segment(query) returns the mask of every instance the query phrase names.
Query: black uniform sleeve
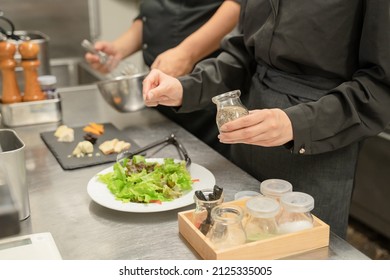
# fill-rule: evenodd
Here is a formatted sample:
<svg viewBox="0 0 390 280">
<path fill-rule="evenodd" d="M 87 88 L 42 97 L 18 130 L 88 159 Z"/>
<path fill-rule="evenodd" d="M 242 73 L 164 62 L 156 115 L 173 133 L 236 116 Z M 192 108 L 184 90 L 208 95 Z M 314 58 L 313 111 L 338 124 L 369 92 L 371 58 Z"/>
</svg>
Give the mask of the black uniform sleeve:
<svg viewBox="0 0 390 280">
<path fill-rule="evenodd" d="M 384 130 L 390 121 L 390 34 L 389 30 L 390 22 L 390 5 L 388 0 L 381 0 L 375 1 L 367 0 L 363 20 L 359 54 L 359 69 L 354 74 L 351 80 L 343 83 L 316 102 L 301 104 L 289 108 L 285 110 L 293 124 L 294 142 L 293 152 L 305 151 L 305 154 L 317 154 L 341 148 L 366 137 L 375 135 Z"/>
<path fill-rule="evenodd" d="M 243 40 L 243 36 L 238 34 L 229 34 L 222 42 L 222 48 L 224 51 L 216 58 L 212 58 L 204 60 L 197 64 L 191 74 L 186 76 L 180 77 L 179 79 L 183 86 L 184 90 L 183 103 L 178 112 L 191 112 L 205 107 L 211 103 L 211 98 L 219 94 L 236 89 L 240 89 L 243 96 L 248 92 L 248 88 L 250 84 L 250 78 L 255 68 L 254 61 L 250 56 L 245 47 Z"/>
</svg>

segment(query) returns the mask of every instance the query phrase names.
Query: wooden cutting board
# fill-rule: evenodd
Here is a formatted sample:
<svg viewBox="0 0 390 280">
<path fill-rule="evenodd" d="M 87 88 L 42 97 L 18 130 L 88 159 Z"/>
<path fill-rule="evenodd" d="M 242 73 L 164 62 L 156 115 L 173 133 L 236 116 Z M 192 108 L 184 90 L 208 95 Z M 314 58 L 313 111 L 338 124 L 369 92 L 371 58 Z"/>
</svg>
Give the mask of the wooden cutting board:
<svg viewBox="0 0 390 280">
<path fill-rule="evenodd" d="M 117 154 L 104 155 L 99 149 L 99 145 L 105 141 L 114 139 L 115 138 L 131 143 L 131 147 L 130 150 L 134 150 L 140 148 L 137 144 L 125 134 L 110 123 L 104 123 L 105 133 L 99 137 L 94 145 L 94 151 L 91 157 L 87 156 L 78 158 L 70 155 L 79 142 L 84 140 L 84 135 L 86 134 L 83 130 L 84 126 L 78 127 L 70 127 L 74 129 L 74 142 L 59 142 L 54 135 L 55 131 L 49 131 L 41 133 L 41 137 L 47 146 L 64 170 L 69 170 L 91 166 L 111 162 L 115 162 Z"/>
</svg>

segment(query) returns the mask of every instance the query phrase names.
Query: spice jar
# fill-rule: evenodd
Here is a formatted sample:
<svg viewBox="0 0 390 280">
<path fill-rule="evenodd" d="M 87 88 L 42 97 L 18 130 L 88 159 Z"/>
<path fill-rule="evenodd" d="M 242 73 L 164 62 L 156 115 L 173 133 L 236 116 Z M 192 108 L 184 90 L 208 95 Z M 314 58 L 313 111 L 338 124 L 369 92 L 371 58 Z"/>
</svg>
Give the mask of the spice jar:
<svg viewBox="0 0 390 280">
<path fill-rule="evenodd" d="M 57 95 L 56 88 L 57 79 L 56 76 L 50 75 L 43 75 L 45 76 L 40 76 L 38 77 L 38 81 L 40 85 L 41 89 L 46 95 L 47 99 L 54 99 L 58 97 Z"/>
<path fill-rule="evenodd" d="M 280 202 L 280 197 L 286 193 L 291 192 L 292 192 L 292 185 L 290 182 L 280 179 L 267 179 L 269 180 L 264 180 L 260 185 L 260 191 L 264 196 L 269 197 L 275 199 L 279 202 Z"/>
<path fill-rule="evenodd" d="M 207 234 L 212 225 L 213 221 L 212 222 L 211 212 L 213 208 L 219 205 L 223 202 L 224 198 L 223 193 L 223 189 L 216 186 L 212 189 L 207 189 L 196 191 L 194 197 L 196 207 L 193 213 L 193 224 L 205 235 Z"/>
<path fill-rule="evenodd" d="M 285 194 L 281 197 L 280 202 L 282 210 L 278 218 L 278 222 L 279 232 L 281 234 L 289 233 L 311 228 L 313 227 L 313 218 L 310 211 L 314 208 L 314 198 L 308 194 L 300 192 L 291 192 Z"/>
<path fill-rule="evenodd" d="M 276 217 L 279 212 L 280 206 L 278 202 L 274 199 L 262 196 L 258 196 L 250 199 L 247 201 L 246 206 L 247 211 L 249 214 L 249 218 L 246 223 L 244 227 L 246 234 L 248 243 L 249 242 L 266 239 L 274 236 L 278 234 L 278 226 L 276 221 Z"/>
<path fill-rule="evenodd" d="M 212 98 L 212 102 L 216 104 L 217 108 L 216 122 L 219 130 L 222 125 L 226 123 L 234 120 L 238 118 L 249 114 L 248 110 L 242 103 L 240 99 L 241 94 L 240 90 L 235 90 L 233 91 L 227 92 L 219 95 Z"/>
<path fill-rule="evenodd" d="M 246 241 L 246 235 L 244 229 L 242 225 L 242 220 L 244 212 L 242 208 L 238 206 L 230 205 L 232 206 L 217 206 L 211 210 L 211 215 L 213 224 L 207 236 L 217 250 L 229 248 L 238 245 L 244 244 Z"/>
<path fill-rule="evenodd" d="M 253 191 L 247 190 L 249 191 L 240 191 L 234 194 L 234 200 L 241 200 L 246 199 L 257 196 L 262 196 L 259 192 Z"/>
</svg>

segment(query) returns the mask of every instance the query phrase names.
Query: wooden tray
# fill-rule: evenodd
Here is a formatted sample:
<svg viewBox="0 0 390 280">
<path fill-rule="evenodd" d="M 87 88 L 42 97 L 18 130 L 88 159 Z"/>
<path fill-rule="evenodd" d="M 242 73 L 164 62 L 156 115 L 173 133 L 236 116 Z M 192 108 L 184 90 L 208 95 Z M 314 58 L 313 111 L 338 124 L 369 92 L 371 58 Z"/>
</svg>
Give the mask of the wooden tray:
<svg viewBox="0 0 390 280">
<path fill-rule="evenodd" d="M 212 243 L 192 224 L 192 216 L 194 209 L 189 211 L 179 212 L 178 217 L 179 231 L 182 235 L 204 260 L 225 260 L 234 259 L 238 260 L 263 259 L 278 259 L 305 252 L 315 249 L 325 247 L 329 245 L 329 235 L 330 231 L 329 226 L 318 218 L 314 216 L 314 228 L 308 229 L 293 233 L 278 236 L 267 239 L 249 243 L 222 250 L 215 250 Z M 233 204 L 243 206 L 244 202 L 242 200 L 224 203 L 224 205 Z"/>
</svg>

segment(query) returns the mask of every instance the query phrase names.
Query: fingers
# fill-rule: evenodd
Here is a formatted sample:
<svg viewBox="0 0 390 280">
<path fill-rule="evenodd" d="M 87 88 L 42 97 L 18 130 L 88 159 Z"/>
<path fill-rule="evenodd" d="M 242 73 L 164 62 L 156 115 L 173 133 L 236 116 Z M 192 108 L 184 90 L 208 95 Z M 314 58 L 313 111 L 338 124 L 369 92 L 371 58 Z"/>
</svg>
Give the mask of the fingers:
<svg viewBox="0 0 390 280">
<path fill-rule="evenodd" d="M 163 100 L 161 96 L 164 92 L 164 86 L 159 84 L 161 80 L 162 82 L 163 77 L 163 73 L 160 71 L 153 69 L 145 79 L 144 78 L 143 85 L 143 94 L 145 105 L 151 107 L 157 106 Z"/>
<path fill-rule="evenodd" d="M 220 128 L 221 133 L 218 137 L 222 143 L 247 143 L 253 141 L 253 137 L 263 133 L 264 127 L 260 124 L 262 124 L 263 120 L 260 115 L 249 114 L 251 115 L 244 116 L 240 118 L 225 124 Z"/>
<path fill-rule="evenodd" d="M 114 69 L 117 65 L 119 62 L 112 56 L 110 56 L 105 64 L 101 64 L 99 56 L 96 55 L 88 52 L 85 55 L 85 60 L 89 63 L 92 68 L 102 73 L 107 73 Z"/>
<path fill-rule="evenodd" d="M 109 43 L 107 42 L 101 41 L 99 41 L 94 44 L 94 48 L 97 50 L 99 50 L 104 52 L 106 48 L 108 48 Z"/>
<path fill-rule="evenodd" d="M 88 52 L 85 55 L 85 60 L 89 63 L 91 64 L 99 62 L 99 58 L 98 56 Z"/>
<path fill-rule="evenodd" d="M 103 64 L 102 64 L 98 55 L 88 52 L 85 55 L 85 60 L 89 63 L 92 68 L 100 72 L 105 74 L 110 72 L 117 67 L 121 59 L 121 55 L 120 54 L 116 49 L 113 43 L 103 41 L 99 41 L 94 44 L 94 48 L 98 51 L 104 52 L 108 57 L 108 60 Z"/>
<path fill-rule="evenodd" d="M 182 99 L 183 89 L 181 83 L 177 79 L 172 77 L 165 74 L 159 70 L 153 69 L 149 74 L 143 81 L 143 93 L 144 101 L 147 106 L 155 106 L 159 104 L 167 106 L 177 106 L 181 105 Z"/>
<path fill-rule="evenodd" d="M 250 112 L 250 114 L 228 123 L 221 127 L 221 132 L 218 137 L 221 142 L 230 144 L 237 143 L 252 144 L 266 147 L 282 145 L 293 139 L 292 128 L 291 122 L 285 112 L 279 109 L 265 109 L 263 110 L 255 110 Z"/>
<path fill-rule="evenodd" d="M 143 81 L 143 96 L 145 100 L 150 100 L 152 97 L 152 93 L 150 93 L 151 90 L 159 85 L 159 75 L 158 71 L 152 69 L 145 79 Z"/>
<path fill-rule="evenodd" d="M 169 106 L 173 106 L 171 102 L 174 102 L 174 97 L 168 96 L 169 92 L 165 87 L 166 86 L 161 84 L 156 87 L 153 88 L 147 92 L 144 96 L 144 101 L 147 106 L 156 106 L 160 104 L 163 105 Z"/>
<path fill-rule="evenodd" d="M 255 111 L 250 111 L 250 114 L 239 118 L 233 121 L 226 123 L 222 126 L 221 126 L 220 130 L 224 132 L 232 132 L 247 127 L 254 126 L 254 125 L 263 121 L 263 117 L 262 114 L 259 114 L 258 110 L 253 110 Z"/>
<path fill-rule="evenodd" d="M 92 68 L 102 73 L 106 73 L 107 71 L 104 66 L 104 65 L 101 64 L 98 56 L 91 53 L 86 53 L 85 55 L 85 59 L 89 64 Z"/>
</svg>

